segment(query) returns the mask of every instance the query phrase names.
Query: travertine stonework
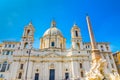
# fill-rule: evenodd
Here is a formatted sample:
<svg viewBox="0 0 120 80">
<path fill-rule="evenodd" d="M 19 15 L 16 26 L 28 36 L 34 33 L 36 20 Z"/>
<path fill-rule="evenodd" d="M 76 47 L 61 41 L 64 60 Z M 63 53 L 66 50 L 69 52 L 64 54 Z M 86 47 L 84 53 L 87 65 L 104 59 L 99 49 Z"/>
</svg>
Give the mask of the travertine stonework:
<svg viewBox="0 0 120 80">
<path fill-rule="evenodd" d="M 34 34 L 35 30 L 33 25 L 31 24 L 33 23 L 29 23 L 24 29 L 23 35 L 20 42 L 8 41 L 4 41 L 0 46 L 0 76 L 2 79 L 9 80 L 66 80 L 64 79 L 73 80 L 84 80 L 86 77 L 86 73 L 90 70 L 92 62 L 91 53 L 91 43 L 89 42 L 84 42 L 83 43 L 80 29 L 75 23 L 73 26 L 71 30 L 71 47 L 70 49 L 66 49 L 66 40 L 60 30 L 57 28 L 56 23 L 55 21 L 52 21 L 49 29 L 45 31 L 44 35 L 40 38 L 40 49 L 34 49 L 33 45 L 34 41 Z M 103 42 L 98 42 L 96 47 L 99 49 L 101 57 L 106 60 L 107 64 L 105 71 L 109 73 L 115 70 L 117 71 L 115 63 L 113 58 L 112 53 L 110 49 L 109 43 Z"/>
<path fill-rule="evenodd" d="M 117 52 L 113 54 L 114 59 L 118 70 L 119 76 L 120 74 L 120 51 L 117 51 Z"/>
</svg>

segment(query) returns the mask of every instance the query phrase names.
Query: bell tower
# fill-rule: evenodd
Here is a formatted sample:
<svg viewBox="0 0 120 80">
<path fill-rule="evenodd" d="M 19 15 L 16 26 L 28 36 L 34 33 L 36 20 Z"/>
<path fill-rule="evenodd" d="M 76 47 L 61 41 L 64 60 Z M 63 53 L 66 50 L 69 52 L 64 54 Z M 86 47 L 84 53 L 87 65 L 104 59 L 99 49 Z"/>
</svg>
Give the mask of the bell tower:
<svg viewBox="0 0 120 80">
<path fill-rule="evenodd" d="M 72 49 L 81 50 L 83 48 L 82 45 L 82 39 L 79 27 L 75 24 L 74 24 L 71 30 L 71 34 L 72 42 Z"/>
<path fill-rule="evenodd" d="M 34 31 L 35 31 L 33 26 L 31 21 L 24 29 L 23 36 L 22 37 L 21 44 L 20 48 L 23 49 L 31 49 L 33 45 L 34 39 Z"/>
</svg>

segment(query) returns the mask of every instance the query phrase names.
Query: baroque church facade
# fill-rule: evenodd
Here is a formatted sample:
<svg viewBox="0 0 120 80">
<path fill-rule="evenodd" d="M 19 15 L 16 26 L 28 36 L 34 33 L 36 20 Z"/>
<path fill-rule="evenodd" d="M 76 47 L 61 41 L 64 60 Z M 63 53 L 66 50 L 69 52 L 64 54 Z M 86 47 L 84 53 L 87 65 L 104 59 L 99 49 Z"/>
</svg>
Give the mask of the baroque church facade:
<svg viewBox="0 0 120 80">
<path fill-rule="evenodd" d="M 47 29 L 44 34 L 42 38 L 40 38 L 40 47 L 39 49 L 35 49 L 33 48 L 34 38 L 34 34 L 35 30 L 33 25 L 30 23 L 26 26 L 25 26 L 21 41 L 20 42 L 8 41 L 3 41 L 2 45 L 1 43 L 0 46 L 0 79 L 7 80 L 85 80 L 86 76 L 86 73 L 90 71 L 92 61 L 91 54 L 91 46 L 90 42 L 83 42 L 80 29 L 75 23 L 71 29 L 71 47 L 70 49 L 66 49 L 66 40 L 60 30 L 57 28 L 56 23 L 57 22 L 53 21 L 52 20 L 50 28 Z M 100 53 L 103 59 L 106 59 L 107 62 L 106 72 L 112 72 L 113 69 L 117 71 L 116 67 L 111 50 L 110 49 L 109 43 L 105 42 L 98 42 L 97 45 L 97 47 L 100 51 Z"/>
</svg>

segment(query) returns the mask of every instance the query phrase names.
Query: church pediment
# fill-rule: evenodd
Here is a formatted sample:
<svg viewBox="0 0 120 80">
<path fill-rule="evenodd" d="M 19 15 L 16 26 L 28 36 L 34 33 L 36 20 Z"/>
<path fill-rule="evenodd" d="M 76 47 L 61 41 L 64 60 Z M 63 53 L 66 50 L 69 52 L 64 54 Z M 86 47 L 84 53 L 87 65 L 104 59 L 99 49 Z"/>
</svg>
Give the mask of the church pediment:
<svg viewBox="0 0 120 80">
<path fill-rule="evenodd" d="M 43 56 L 45 57 L 51 57 L 52 58 L 56 57 L 60 57 L 62 56 L 56 53 L 48 53 Z"/>
</svg>

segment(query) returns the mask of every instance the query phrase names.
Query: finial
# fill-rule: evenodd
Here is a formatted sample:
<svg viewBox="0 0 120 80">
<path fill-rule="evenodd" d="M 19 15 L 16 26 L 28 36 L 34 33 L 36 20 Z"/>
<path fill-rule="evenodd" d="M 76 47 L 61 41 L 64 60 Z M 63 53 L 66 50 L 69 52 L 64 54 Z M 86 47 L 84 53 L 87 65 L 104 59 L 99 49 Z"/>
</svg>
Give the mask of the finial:
<svg viewBox="0 0 120 80">
<path fill-rule="evenodd" d="M 32 19 L 29 23 L 29 25 L 32 25 Z"/>
<path fill-rule="evenodd" d="M 77 26 L 76 22 L 75 21 L 73 26 Z"/>
<path fill-rule="evenodd" d="M 53 20 L 52 19 L 51 26 L 52 27 L 56 27 L 56 22 Z"/>
</svg>

